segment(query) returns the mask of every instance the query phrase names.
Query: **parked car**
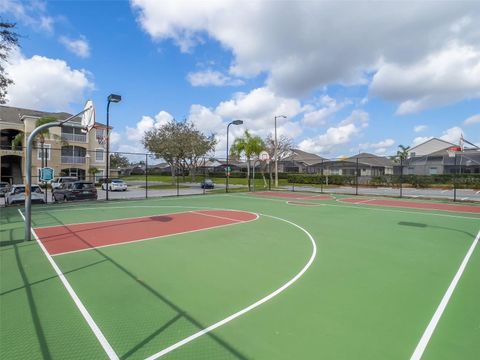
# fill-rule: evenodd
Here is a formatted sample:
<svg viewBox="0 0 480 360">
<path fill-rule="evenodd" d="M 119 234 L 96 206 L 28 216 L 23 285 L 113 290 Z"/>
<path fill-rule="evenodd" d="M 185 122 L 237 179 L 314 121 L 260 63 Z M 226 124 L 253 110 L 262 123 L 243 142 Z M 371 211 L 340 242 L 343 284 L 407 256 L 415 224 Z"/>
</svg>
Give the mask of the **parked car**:
<svg viewBox="0 0 480 360">
<path fill-rule="evenodd" d="M 117 179 L 109 179 L 108 186 L 109 191 L 126 191 L 127 189 L 127 185 L 123 180 Z M 107 183 L 105 180 L 102 184 L 102 189 L 105 190 L 107 189 Z"/>
<path fill-rule="evenodd" d="M 6 195 L 5 203 L 8 205 L 21 204 L 25 202 L 25 185 L 21 184 L 22 185 L 13 185 L 10 190 Z M 31 203 L 38 203 L 45 204 L 45 197 L 41 187 L 35 184 L 31 184 Z"/>
<path fill-rule="evenodd" d="M 74 182 L 66 182 L 61 185 L 61 187 L 53 190 L 53 201 L 56 202 L 64 201 L 87 200 L 97 200 L 97 191 L 93 182 L 83 181 L 76 181 Z"/>
<path fill-rule="evenodd" d="M 7 182 L 0 182 L 0 197 L 5 197 L 6 195 L 6 193 L 8 193 L 10 188 L 10 184 Z"/>
<path fill-rule="evenodd" d="M 61 188 L 59 187 L 64 183 L 71 182 L 69 183 L 74 182 L 78 180 L 76 177 L 56 177 L 51 183 L 52 190 L 53 189 Z"/>
<path fill-rule="evenodd" d="M 201 188 L 204 189 L 214 189 L 214 182 L 210 179 L 205 179 L 205 180 L 201 182 Z"/>
</svg>

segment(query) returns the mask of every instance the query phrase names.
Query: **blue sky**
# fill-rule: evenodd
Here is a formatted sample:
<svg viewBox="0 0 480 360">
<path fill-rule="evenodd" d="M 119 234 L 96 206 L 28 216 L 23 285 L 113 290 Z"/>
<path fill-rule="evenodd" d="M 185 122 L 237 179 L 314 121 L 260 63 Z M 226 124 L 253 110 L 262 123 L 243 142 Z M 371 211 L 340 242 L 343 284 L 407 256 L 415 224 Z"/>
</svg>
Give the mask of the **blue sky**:
<svg viewBox="0 0 480 360">
<path fill-rule="evenodd" d="M 96 103 L 97 121 L 105 122 L 106 97 L 111 93 L 121 94 L 124 101 L 111 107 L 111 121 L 114 127 L 112 148 L 122 151 L 144 151 L 140 141 L 144 131 L 160 125 L 172 118 L 191 121 L 206 134 L 215 133 L 218 139 L 217 154 L 224 154 L 226 124 L 234 118 L 244 119 L 245 126 L 232 128 L 232 136 L 237 136 L 246 128 L 263 137 L 272 132 L 274 115 L 287 115 L 287 119 L 279 119 L 279 133 L 291 137 L 299 148 L 327 157 L 355 154 L 360 151 L 382 154 L 394 154 L 399 144 L 412 145 L 434 136 L 456 143 L 462 133 L 472 142 L 480 143 L 480 34 L 475 25 L 480 21 L 480 2 L 321 2 L 251 1 L 243 3 L 228 0 L 195 2 L 142 0 L 124 1 L 32 1 L 0 0 L 0 10 L 3 20 L 17 22 L 17 30 L 22 36 L 20 49 L 12 54 L 6 69 L 15 82 L 8 94 L 10 105 L 48 111 L 79 111 L 89 97 Z"/>
</svg>

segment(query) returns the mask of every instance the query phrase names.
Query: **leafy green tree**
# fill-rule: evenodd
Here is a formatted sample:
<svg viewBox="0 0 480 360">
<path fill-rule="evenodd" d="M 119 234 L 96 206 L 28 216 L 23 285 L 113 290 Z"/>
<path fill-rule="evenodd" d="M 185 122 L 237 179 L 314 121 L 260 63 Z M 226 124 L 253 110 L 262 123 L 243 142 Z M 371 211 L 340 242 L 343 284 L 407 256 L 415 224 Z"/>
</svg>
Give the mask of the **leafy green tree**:
<svg viewBox="0 0 480 360">
<path fill-rule="evenodd" d="M 260 153 L 265 149 L 265 144 L 263 140 L 258 136 L 251 135 L 249 131 L 246 129 L 242 137 L 236 138 L 233 144 L 230 149 L 230 156 L 235 159 L 239 159 L 243 154 L 247 161 L 247 170 L 248 186 L 250 191 L 251 186 L 250 181 L 250 175 L 251 161 L 254 157 L 258 157 Z"/>
<path fill-rule="evenodd" d="M 0 22 L 0 104 L 5 104 L 6 102 L 7 87 L 12 84 L 13 84 L 13 80 L 7 77 L 4 65 L 8 58 L 10 51 L 14 48 L 18 46 L 19 42 L 19 35 L 15 32 L 13 30 L 17 24 L 1 21 Z"/>
<path fill-rule="evenodd" d="M 118 153 L 112 153 L 110 157 L 110 164 L 111 168 L 124 168 L 129 166 L 131 164 L 130 163 L 127 157 L 123 156 L 122 156 Z"/>
<path fill-rule="evenodd" d="M 88 172 L 88 173 L 93 180 L 91 180 L 95 182 L 95 175 L 101 171 L 96 167 L 93 166 L 89 167 Z"/>
<path fill-rule="evenodd" d="M 200 157 L 204 156 L 214 148 L 216 141 L 211 137 L 207 137 L 196 129 L 193 124 L 186 122 L 177 122 L 173 120 L 158 128 L 153 129 L 146 132 L 142 140 L 144 147 L 158 159 L 162 159 L 170 165 L 172 177 L 172 183 L 175 183 L 176 169 L 183 170 L 190 169 L 194 175 Z"/>
</svg>

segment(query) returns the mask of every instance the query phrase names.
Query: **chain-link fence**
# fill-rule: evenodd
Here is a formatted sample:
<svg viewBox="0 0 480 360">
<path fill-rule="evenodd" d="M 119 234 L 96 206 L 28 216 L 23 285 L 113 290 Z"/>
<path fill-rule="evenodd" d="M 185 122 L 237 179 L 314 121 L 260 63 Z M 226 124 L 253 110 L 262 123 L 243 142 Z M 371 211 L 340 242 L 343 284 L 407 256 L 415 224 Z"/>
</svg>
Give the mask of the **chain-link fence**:
<svg viewBox="0 0 480 360">
<path fill-rule="evenodd" d="M 278 177 L 276 182 L 274 162 L 261 161 L 255 158 L 249 162 L 222 158 L 206 157 L 168 162 L 146 153 L 111 153 L 108 179 L 105 148 L 91 149 L 71 145 L 56 148 L 38 146 L 33 149 L 32 184 L 38 184 L 42 189 L 43 200 L 48 203 L 76 199 L 55 191 L 69 190 L 65 183 L 82 180 L 94 184 L 96 191 L 95 197 L 99 200 L 138 199 L 165 196 L 200 195 L 215 193 L 275 190 L 292 191 L 301 191 L 355 195 L 366 195 L 402 197 L 414 197 L 480 201 L 480 152 L 475 150 L 451 153 L 446 151 L 437 155 L 404 157 L 361 154 L 347 158 L 325 159 L 319 157 L 315 159 L 296 157 L 278 160 Z M 1 158 L 1 181 L 10 189 L 17 184 L 24 184 L 24 148 L 10 149 L 11 154 L 3 152 Z M 54 179 L 47 181 L 40 180 L 40 168 L 51 167 L 54 171 Z M 9 192 L 5 192 L 2 204 L 8 201 Z"/>
</svg>

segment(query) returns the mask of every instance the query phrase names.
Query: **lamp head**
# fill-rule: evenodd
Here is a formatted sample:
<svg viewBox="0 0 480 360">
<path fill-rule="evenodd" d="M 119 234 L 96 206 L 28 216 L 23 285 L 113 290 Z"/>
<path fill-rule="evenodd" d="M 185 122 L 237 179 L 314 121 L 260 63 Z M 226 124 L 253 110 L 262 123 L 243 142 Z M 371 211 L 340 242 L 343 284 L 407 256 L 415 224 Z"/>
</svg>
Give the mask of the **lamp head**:
<svg viewBox="0 0 480 360">
<path fill-rule="evenodd" d="M 231 122 L 233 123 L 232 124 L 236 125 L 240 125 L 243 124 L 243 120 L 235 120 Z"/>
<path fill-rule="evenodd" d="M 275 117 L 278 118 L 285 118 L 286 120 L 287 116 L 283 115 L 279 115 Z"/>
<path fill-rule="evenodd" d="M 114 94 L 110 94 L 108 97 L 108 101 L 111 102 L 117 103 L 121 101 L 121 99 L 122 99 L 120 95 Z"/>
</svg>

